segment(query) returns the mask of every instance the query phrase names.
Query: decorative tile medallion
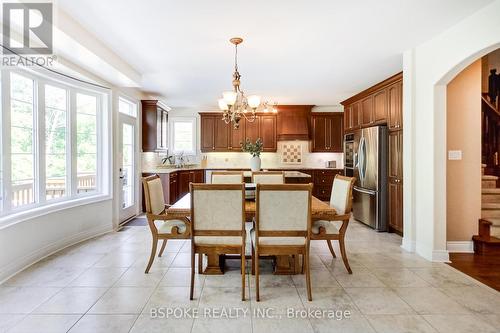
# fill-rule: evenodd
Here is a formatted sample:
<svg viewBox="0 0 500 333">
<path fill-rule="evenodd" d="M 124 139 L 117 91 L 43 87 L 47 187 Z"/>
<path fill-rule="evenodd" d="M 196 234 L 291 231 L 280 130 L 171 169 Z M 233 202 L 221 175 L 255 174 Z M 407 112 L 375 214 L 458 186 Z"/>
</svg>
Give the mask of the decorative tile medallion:
<svg viewBox="0 0 500 333">
<path fill-rule="evenodd" d="M 285 143 L 282 145 L 281 154 L 281 162 L 284 164 L 301 164 L 303 156 L 302 155 L 302 145 L 299 143 Z"/>
</svg>

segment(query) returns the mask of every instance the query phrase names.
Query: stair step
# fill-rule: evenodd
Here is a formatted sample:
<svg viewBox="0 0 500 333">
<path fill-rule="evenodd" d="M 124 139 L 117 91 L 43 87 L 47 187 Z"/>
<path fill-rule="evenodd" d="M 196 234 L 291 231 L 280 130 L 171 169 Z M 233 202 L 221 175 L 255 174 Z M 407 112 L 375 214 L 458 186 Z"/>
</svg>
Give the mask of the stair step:
<svg viewBox="0 0 500 333">
<path fill-rule="evenodd" d="M 482 208 L 481 211 L 481 218 L 489 220 L 492 218 L 496 218 L 500 219 L 500 209 L 496 208 L 491 209 L 487 208 Z M 483 204 L 486 205 L 488 204 Z"/>
<path fill-rule="evenodd" d="M 498 203 L 483 203 L 482 206 L 482 210 L 500 210 L 500 204 Z"/>
<path fill-rule="evenodd" d="M 500 195 L 500 188 L 483 188 L 481 191 L 483 195 Z"/>
<path fill-rule="evenodd" d="M 500 218 L 485 218 L 487 219 L 483 219 L 485 220 L 491 223 L 492 223 L 491 227 L 500 228 Z"/>
<path fill-rule="evenodd" d="M 482 180 L 482 185 L 481 183 L 482 188 L 496 188 L 497 186 L 497 181 L 495 180 Z"/>
<path fill-rule="evenodd" d="M 482 180 L 497 180 L 499 177 L 498 176 L 490 175 L 483 175 L 482 178 Z"/>
</svg>

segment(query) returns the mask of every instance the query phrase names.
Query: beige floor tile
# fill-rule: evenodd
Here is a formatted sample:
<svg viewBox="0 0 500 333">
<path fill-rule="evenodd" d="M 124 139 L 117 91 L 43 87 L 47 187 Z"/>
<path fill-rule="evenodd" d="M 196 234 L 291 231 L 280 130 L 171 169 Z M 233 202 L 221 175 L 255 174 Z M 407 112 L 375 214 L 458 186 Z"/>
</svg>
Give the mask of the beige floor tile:
<svg viewBox="0 0 500 333">
<path fill-rule="evenodd" d="M 350 316 L 339 320 L 326 318 L 322 319 L 311 319 L 310 322 L 313 328 L 315 333 L 329 333 L 333 332 L 352 333 L 375 333 L 368 321 L 363 315 L 359 314 L 354 314 Z"/>
<path fill-rule="evenodd" d="M 231 271 L 227 272 L 223 275 L 206 275 L 204 287 L 240 287 L 242 283 L 242 278 L 239 267 L 237 271 Z M 249 287 L 249 277 L 246 273 L 245 278 L 245 284 Z"/>
<path fill-rule="evenodd" d="M 171 264 L 171 267 L 186 268 L 190 268 L 191 266 L 191 253 L 181 253 L 181 252 L 177 254 L 175 258 Z M 195 262 L 197 265 L 197 256 Z"/>
<path fill-rule="evenodd" d="M 388 287 L 430 287 L 430 284 L 421 278 L 413 272 L 406 268 L 380 268 L 376 269 L 372 269 L 371 272 L 382 282 Z"/>
<path fill-rule="evenodd" d="M 147 275 L 142 268 L 136 268 L 132 267 L 127 270 L 120 278 L 114 286 L 142 287 L 156 287 L 159 283 L 165 274 L 168 269 L 160 270 L 151 270 Z"/>
<path fill-rule="evenodd" d="M 12 327 L 21 321 L 26 315 L 22 314 L 0 314 L 0 333 L 5 333 Z"/>
<path fill-rule="evenodd" d="M 468 314 L 471 312 L 447 296 L 437 288 L 430 288 L 395 288 L 395 292 L 419 314 L 423 315 L 426 314 Z"/>
<path fill-rule="evenodd" d="M 55 295 L 35 309 L 34 313 L 41 314 L 85 314 L 107 290 L 107 288 L 83 287 L 69 287 L 63 289 Z"/>
<path fill-rule="evenodd" d="M 184 308 L 193 308 L 198 306 L 199 300 L 199 296 L 202 291 L 195 289 L 194 300 L 190 301 L 189 297 L 190 287 L 158 287 L 153 293 L 147 303 L 143 310 L 143 314 L 148 314 L 152 311 L 159 311 L 159 309 L 163 309 L 179 307 Z"/>
<path fill-rule="evenodd" d="M 194 319 L 182 319 L 160 318 L 153 318 L 148 314 L 140 315 L 129 333 L 171 333 L 190 333 L 192 328 L 193 323 Z"/>
<path fill-rule="evenodd" d="M 486 323 L 487 323 L 492 326 L 497 328 L 500 327 L 500 315 L 498 314 L 485 314 L 481 315 L 475 315 L 479 318 Z"/>
<path fill-rule="evenodd" d="M 74 333 L 128 333 L 135 321 L 138 316 L 136 315 L 91 315 L 87 314 L 76 323 L 69 332 Z"/>
<path fill-rule="evenodd" d="M 367 318 L 376 331 L 382 333 L 436 333 L 437 331 L 422 317 L 418 315 L 371 315 L 366 317 Z"/>
<path fill-rule="evenodd" d="M 177 254 L 175 253 L 170 253 L 164 252 L 161 258 L 156 256 L 149 272 L 160 271 L 164 271 L 170 267 Z M 145 253 L 140 253 L 137 260 L 130 266 L 132 267 L 140 269 L 144 271 L 148 264 L 150 256 L 149 252 Z"/>
<path fill-rule="evenodd" d="M 276 333 L 312 333 L 314 332 L 309 320 L 288 318 L 282 314 L 281 318 L 252 318 L 253 333 L 269 333 L 271 332 Z"/>
<path fill-rule="evenodd" d="M 38 265 L 42 266 L 55 267 L 66 268 L 71 267 L 82 268 L 86 268 L 90 267 L 97 262 L 103 258 L 106 254 L 95 254 L 91 253 L 81 252 L 75 250 L 69 252 L 63 250 L 62 252 L 52 255 L 40 261 Z"/>
<path fill-rule="evenodd" d="M 438 332 L 443 333 L 498 333 L 498 326 L 496 328 L 485 322 L 478 317 L 473 315 L 423 315 L 424 319 L 430 323 Z"/>
<path fill-rule="evenodd" d="M 313 301 L 309 302 L 307 298 L 307 290 L 304 288 L 298 288 L 299 295 L 306 309 L 312 308 L 313 309 L 327 309 L 345 311 L 349 311 L 353 313 L 359 312 L 359 310 L 356 306 L 351 298 L 346 292 L 343 288 L 329 288 L 319 287 L 317 288 L 312 288 L 312 295 Z"/>
<path fill-rule="evenodd" d="M 466 286 L 474 286 L 475 283 L 463 276 L 458 271 L 454 272 L 450 269 L 442 265 L 435 267 L 419 268 L 411 268 L 410 270 L 433 286 L 443 288 L 453 287 L 460 288 Z"/>
<path fill-rule="evenodd" d="M 199 306 L 200 308 L 219 307 L 237 307 L 246 308 L 250 307 L 250 302 L 247 300 L 250 298 L 249 289 L 247 286 L 246 291 L 246 301 L 241 301 L 241 287 L 218 288 L 208 287 L 204 287 L 201 293 L 200 297 Z"/>
<path fill-rule="evenodd" d="M 35 265 L 27 269 L 16 275 L 4 283 L 5 286 L 19 286 L 42 287 L 65 287 L 85 271 L 85 268 L 73 267 L 56 267 L 44 266 L 40 267 Z"/>
<path fill-rule="evenodd" d="M 131 287 L 115 287 L 117 288 L 112 288 L 105 293 L 89 311 L 92 314 L 140 314 L 154 290 L 153 288 Z"/>
<path fill-rule="evenodd" d="M 170 267 L 163 278 L 160 282 L 160 286 L 168 286 L 189 287 L 190 285 L 191 268 L 178 268 Z M 195 274 L 195 286 L 199 288 L 203 286 L 206 276 L 201 274 Z"/>
<path fill-rule="evenodd" d="M 25 287 L 0 287 L 0 313 L 5 314 L 9 313 L 14 314 L 31 313 L 36 308 L 58 292 L 60 288 Z"/>
<path fill-rule="evenodd" d="M 350 287 L 386 287 L 386 285 L 381 281 L 373 274 L 369 272 L 353 272 L 353 274 L 348 274 L 338 275 L 335 277 L 338 282 L 341 286 L 345 288 Z"/>
<path fill-rule="evenodd" d="M 487 289 L 482 287 L 464 287 L 460 288 L 442 288 L 441 291 L 454 300 L 468 309 L 472 312 L 480 314 L 500 314 L 500 293 L 496 291 Z"/>
<path fill-rule="evenodd" d="M 77 278 L 70 283 L 69 285 L 73 287 L 110 287 L 117 281 L 127 269 L 125 268 L 112 267 L 104 268 L 95 268 L 93 267 L 88 269 Z"/>
<path fill-rule="evenodd" d="M 384 314 L 413 314 L 414 312 L 395 292 L 388 288 L 346 288 L 347 293 L 350 295 L 356 305 L 363 314 L 371 315 Z"/>
<path fill-rule="evenodd" d="M 100 268 L 117 267 L 121 267 L 128 268 L 139 258 L 137 252 L 114 252 L 106 255 L 92 266 L 95 267 Z"/>
<path fill-rule="evenodd" d="M 295 287 L 292 277 L 288 275 L 275 275 L 269 272 L 263 274 L 259 274 L 259 283 L 262 288 L 290 287 Z M 255 275 L 248 274 L 249 281 L 252 288 L 255 287 Z"/>
<path fill-rule="evenodd" d="M 326 269 L 319 269 L 321 270 L 311 269 L 311 285 L 315 287 L 341 287 L 337 281 L 330 272 Z M 306 285 L 306 274 L 299 274 L 297 275 L 292 275 L 293 282 L 297 288 L 304 288 Z"/>
<path fill-rule="evenodd" d="M 260 302 L 256 302 L 255 290 L 256 289 L 252 288 L 251 305 L 253 309 L 258 308 L 272 308 L 278 313 L 285 313 L 288 308 L 301 309 L 305 308 L 296 288 L 292 287 L 272 287 L 270 288 L 260 288 Z"/>
<path fill-rule="evenodd" d="M 12 328 L 8 333 L 31 333 L 35 332 L 40 333 L 65 333 L 80 319 L 81 315 L 43 315 L 37 314 L 35 315 L 29 315 Z"/>
<path fill-rule="evenodd" d="M 248 310 L 248 317 L 230 318 L 231 319 L 223 318 L 210 318 L 202 317 L 194 320 L 192 331 L 198 333 L 231 333 L 235 332 L 242 333 L 252 333 L 252 327 L 251 314 L 250 309 L 246 309 Z"/>
</svg>

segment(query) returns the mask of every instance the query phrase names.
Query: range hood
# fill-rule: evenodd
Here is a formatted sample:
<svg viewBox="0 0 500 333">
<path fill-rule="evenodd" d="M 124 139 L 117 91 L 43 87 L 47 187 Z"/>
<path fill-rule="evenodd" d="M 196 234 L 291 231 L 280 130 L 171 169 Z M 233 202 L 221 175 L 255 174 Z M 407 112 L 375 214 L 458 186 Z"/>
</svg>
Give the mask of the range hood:
<svg viewBox="0 0 500 333">
<path fill-rule="evenodd" d="M 313 105 L 281 105 L 276 107 L 277 109 L 277 141 L 298 140 L 310 140 L 310 116 Z"/>
</svg>

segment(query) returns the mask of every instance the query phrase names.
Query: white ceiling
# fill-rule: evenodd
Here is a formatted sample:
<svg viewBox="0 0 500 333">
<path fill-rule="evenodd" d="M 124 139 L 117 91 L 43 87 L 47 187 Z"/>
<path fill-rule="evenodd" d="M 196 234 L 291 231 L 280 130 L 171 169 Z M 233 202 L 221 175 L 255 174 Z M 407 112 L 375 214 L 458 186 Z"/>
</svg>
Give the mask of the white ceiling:
<svg viewBox="0 0 500 333">
<path fill-rule="evenodd" d="M 234 51 L 228 39 L 236 35 L 246 39 L 239 49 L 239 65 L 242 76 L 242 89 L 248 94 L 259 94 L 268 100 L 284 104 L 300 104 L 333 105 L 381 80 L 402 70 L 402 52 L 440 33 L 493 0 L 350 0 L 281 1 L 257 0 L 219 0 L 215 1 L 199 0 L 87 0 L 83 1 L 59 0 L 58 4 L 71 16 L 114 51 L 141 74 L 144 91 L 161 95 L 170 106 L 199 107 L 214 107 L 222 91 L 231 89 Z"/>
</svg>

